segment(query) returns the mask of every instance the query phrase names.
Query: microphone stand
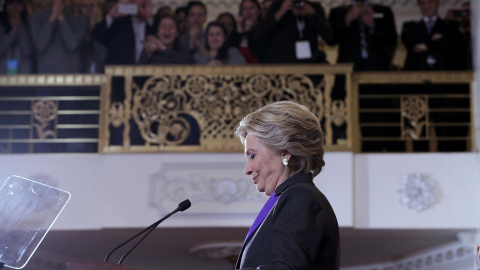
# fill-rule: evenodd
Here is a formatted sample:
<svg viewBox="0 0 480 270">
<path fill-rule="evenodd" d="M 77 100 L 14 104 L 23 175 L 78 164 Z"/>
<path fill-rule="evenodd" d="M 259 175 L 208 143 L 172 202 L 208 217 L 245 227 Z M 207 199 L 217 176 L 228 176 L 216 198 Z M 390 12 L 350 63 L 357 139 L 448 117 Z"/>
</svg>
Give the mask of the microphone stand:
<svg viewBox="0 0 480 270">
<path fill-rule="evenodd" d="M 124 242 L 118 245 L 105 256 L 104 262 L 107 262 L 109 258 L 113 253 L 114 252 L 128 243 L 142 234 L 146 232 L 147 232 L 127 253 L 123 255 L 118 263 L 120 265 L 128 254 L 130 254 L 133 249 L 141 243 L 159 224 L 172 215 L 179 211 L 183 211 L 189 208 L 191 204 L 189 200 L 184 200 L 186 201 L 181 202 L 177 208 L 166 216 L 143 230 Z M 0 264 L 0 268 L 1 270 L 1 266 Z"/>
<path fill-rule="evenodd" d="M 172 215 L 181 210 L 177 208 L 172 212 L 160 220 L 150 226 L 145 230 L 142 233 L 144 232 L 150 228 L 150 230 L 139 240 L 137 242 L 129 251 L 122 256 L 118 263 L 118 265 L 122 265 L 121 264 L 126 257 L 127 256 L 146 238 L 149 234 L 157 228 L 160 223 Z"/>
</svg>

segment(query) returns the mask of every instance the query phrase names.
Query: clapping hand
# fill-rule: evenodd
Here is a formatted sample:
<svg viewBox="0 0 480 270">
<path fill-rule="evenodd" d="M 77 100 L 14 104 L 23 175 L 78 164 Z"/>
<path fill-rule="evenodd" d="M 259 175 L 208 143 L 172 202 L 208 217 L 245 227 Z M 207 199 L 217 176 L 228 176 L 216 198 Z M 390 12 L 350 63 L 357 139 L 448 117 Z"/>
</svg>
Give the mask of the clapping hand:
<svg viewBox="0 0 480 270">
<path fill-rule="evenodd" d="M 151 55 L 156 51 L 162 51 L 166 50 L 167 47 L 165 45 L 160 39 L 155 36 L 151 35 L 148 35 L 144 44 L 144 48 L 147 55 Z"/>
<path fill-rule="evenodd" d="M 50 18 L 49 17 L 50 21 L 54 21 L 58 19 L 59 21 L 63 21 L 65 17 L 64 16 L 63 11 L 66 5 L 67 6 L 68 4 L 68 0 L 54 0 L 52 11 Z"/>
</svg>

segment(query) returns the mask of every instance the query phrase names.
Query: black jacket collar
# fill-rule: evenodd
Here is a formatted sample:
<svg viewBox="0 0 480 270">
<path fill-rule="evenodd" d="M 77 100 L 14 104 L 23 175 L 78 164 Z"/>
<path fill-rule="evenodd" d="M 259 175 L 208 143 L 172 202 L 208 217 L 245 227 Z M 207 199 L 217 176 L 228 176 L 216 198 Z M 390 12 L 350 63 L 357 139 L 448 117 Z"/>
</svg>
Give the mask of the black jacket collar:
<svg viewBox="0 0 480 270">
<path fill-rule="evenodd" d="M 313 178 L 312 173 L 297 173 L 286 180 L 281 184 L 278 186 L 275 192 L 275 196 L 279 196 L 289 187 L 294 184 L 302 182 L 308 182 L 313 183 Z"/>
</svg>

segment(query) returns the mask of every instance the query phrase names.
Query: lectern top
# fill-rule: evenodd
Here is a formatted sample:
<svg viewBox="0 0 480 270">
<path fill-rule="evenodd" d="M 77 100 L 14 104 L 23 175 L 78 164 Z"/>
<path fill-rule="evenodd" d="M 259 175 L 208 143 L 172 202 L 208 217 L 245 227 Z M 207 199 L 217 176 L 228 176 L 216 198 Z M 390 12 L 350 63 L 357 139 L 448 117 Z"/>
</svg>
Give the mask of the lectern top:
<svg viewBox="0 0 480 270">
<path fill-rule="evenodd" d="M 50 229 L 53 224 L 60 214 L 69 200 L 71 196 L 69 192 L 44 184 L 12 174 L 4 183 L 0 189 L 0 261 L 10 268 L 19 269 L 23 268 L 27 263 Z"/>
</svg>

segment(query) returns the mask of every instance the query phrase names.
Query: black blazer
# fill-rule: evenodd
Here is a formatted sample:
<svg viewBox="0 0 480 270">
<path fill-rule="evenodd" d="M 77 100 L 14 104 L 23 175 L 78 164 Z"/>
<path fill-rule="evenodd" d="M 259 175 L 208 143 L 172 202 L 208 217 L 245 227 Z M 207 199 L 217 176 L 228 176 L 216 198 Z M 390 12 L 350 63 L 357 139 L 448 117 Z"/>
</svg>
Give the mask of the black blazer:
<svg viewBox="0 0 480 270">
<path fill-rule="evenodd" d="M 361 33 L 359 20 L 352 21 L 349 26 L 346 25 L 345 18 L 351 6 L 336 7 L 330 11 L 329 22 L 333 29 L 334 35 L 333 39 L 327 44 L 332 45 L 339 44 L 338 57 L 337 62 L 341 63 L 348 62 L 354 63 L 354 70 L 388 70 L 390 66 L 391 61 L 398 39 L 393 12 L 390 7 L 379 5 L 371 5 L 375 15 L 374 21 L 375 25 L 373 29 L 367 28 L 367 35 L 366 40 L 367 44 L 368 58 L 362 61 L 360 44 L 361 40 L 360 33 Z"/>
<path fill-rule="evenodd" d="M 334 211 L 326 198 L 314 184 L 310 173 L 305 174 L 299 173 L 289 178 L 276 189 L 276 196 L 280 196 L 276 204 L 259 227 L 246 242 L 237 261 L 236 269 L 304 269 L 327 270 L 338 270 L 340 255 L 339 228 Z"/>
<path fill-rule="evenodd" d="M 455 59 L 456 51 L 461 43 L 462 37 L 459 27 L 458 22 L 451 20 L 444 20 L 438 17 L 432 30 L 432 33 L 428 34 L 426 26 L 423 20 L 406 22 L 404 23 L 401 37 L 403 42 L 407 49 L 407 57 L 405 62 L 404 69 L 409 70 L 426 70 L 430 69 L 437 70 L 445 70 L 456 69 L 458 59 Z M 418 53 L 413 51 L 415 45 L 419 44 L 424 43 L 428 46 L 428 51 Z M 436 63 L 433 67 L 429 67 L 427 63 L 428 55 L 432 55 L 435 59 Z M 436 40 L 432 40 L 432 36 L 437 33 L 441 34 L 443 38 Z"/>
<path fill-rule="evenodd" d="M 257 29 L 259 39 L 268 41 L 266 52 L 263 62 L 268 63 L 286 63 L 309 62 L 326 62 L 325 52 L 318 51 L 318 36 L 320 36 L 325 40 L 331 39 L 332 35 L 332 30 L 326 18 L 324 10 L 319 3 L 308 2 L 317 12 L 312 16 L 305 18 L 305 27 L 303 30 L 303 39 L 301 39 L 297 25 L 297 20 L 292 11 L 288 11 L 277 23 L 274 16 L 280 8 L 284 0 L 278 0 L 273 3 L 267 14 L 265 19 L 260 22 Z M 300 40 L 305 40 L 309 42 L 312 53 L 313 59 L 307 60 L 296 60 L 296 50 L 295 43 Z"/>
<path fill-rule="evenodd" d="M 116 65 L 131 65 L 135 64 L 135 38 L 131 16 L 125 16 L 114 20 L 110 28 L 107 28 L 106 21 L 105 19 L 96 25 L 92 35 L 93 38 L 106 46 L 108 50 L 108 52 L 105 64 Z M 145 28 L 145 36 L 150 35 L 154 35 L 155 31 L 154 27 L 147 24 Z"/>
</svg>

